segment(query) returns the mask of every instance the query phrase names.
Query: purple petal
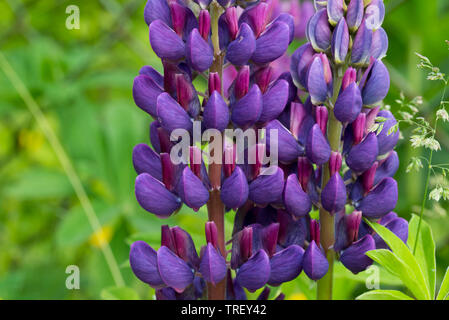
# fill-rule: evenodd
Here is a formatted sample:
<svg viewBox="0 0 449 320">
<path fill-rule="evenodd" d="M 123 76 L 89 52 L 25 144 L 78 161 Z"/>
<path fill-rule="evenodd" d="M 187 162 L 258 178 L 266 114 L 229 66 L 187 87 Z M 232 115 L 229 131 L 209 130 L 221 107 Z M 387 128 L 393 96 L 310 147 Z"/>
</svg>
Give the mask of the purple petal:
<svg viewBox="0 0 449 320">
<path fill-rule="evenodd" d="M 133 97 L 136 105 L 140 108 L 154 117 L 156 116 L 157 97 L 164 91 L 153 79 L 146 75 L 139 75 L 134 79 L 133 88 Z"/>
<path fill-rule="evenodd" d="M 268 256 L 264 250 L 260 250 L 255 254 L 245 263 L 238 269 L 236 277 L 236 281 L 241 285 L 249 290 L 253 292 L 258 289 L 263 287 L 269 279 L 270 275 L 270 262 Z"/>
<path fill-rule="evenodd" d="M 185 54 L 185 46 L 183 40 L 168 26 L 162 20 L 157 20 L 152 22 L 149 28 L 149 36 L 151 45 L 154 51 L 159 57 L 163 59 L 176 60 L 183 58 Z"/>
<path fill-rule="evenodd" d="M 362 172 L 369 169 L 375 161 L 378 155 L 378 144 L 376 135 L 374 132 L 370 132 L 361 143 L 353 146 L 350 151 L 346 159 L 347 164 L 353 171 L 358 172 Z"/>
<path fill-rule="evenodd" d="M 331 149 L 327 140 L 324 136 L 318 124 L 314 124 L 312 128 L 307 139 L 306 154 L 309 160 L 314 163 L 318 165 L 322 165 L 328 161 L 331 155 Z"/>
<path fill-rule="evenodd" d="M 353 32 L 357 30 L 361 24 L 363 19 L 364 11 L 364 1 L 362 0 L 351 0 L 348 6 L 346 17 L 347 22 L 349 29 Z"/>
<path fill-rule="evenodd" d="M 366 82 L 362 87 L 362 96 L 364 105 L 372 105 L 377 103 L 385 98 L 389 90 L 390 84 L 390 79 L 388 70 L 382 62 L 376 59 L 373 64 L 372 68 L 369 68 L 364 76 L 366 78 Z"/>
<path fill-rule="evenodd" d="M 363 216 L 370 218 L 379 218 L 385 215 L 394 209 L 396 205 L 398 198 L 398 190 L 397 183 L 394 179 L 389 177 L 381 181 L 360 203 L 357 209 L 363 213 Z"/>
<path fill-rule="evenodd" d="M 239 33 L 237 35 L 236 39 L 228 45 L 226 55 L 226 59 L 233 64 L 238 66 L 245 65 L 249 61 L 253 54 L 256 48 L 256 40 L 253 32 L 247 23 L 243 23 L 240 27 Z"/>
<path fill-rule="evenodd" d="M 333 33 L 332 42 L 332 52 L 336 63 L 341 64 L 345 61 L 348 52 L 349 46 L 349 32 L 348 27 L 344 18 L 343 17 L 338 24 Z"/>
<path fill-rule="evenodd" d="M 206 188 L 201 180 L 193 173 L 189 167 L 185 167 L 179 180 L 178 184 L 176 188 L 177 192 L 183 201 L 186 205 L 193 209 L 198 209 L 202 207 L 209 199 L 209 192 Z"/>
<path fill-rule="evenodd" d="M 174 212 L 181 207 L 182 203 L 181 200 L 168 190 L 166 188 L 159 180 L 146 173 L 142 173 L 136 178 L 135 187 L 135 192 L 137 200 L 141 207 L 150 212 L 157 215 L 162 218 L 165 218 L 169 216 Z"/>
<path fill-rule="evenodd" d="M 270 277 L 267 283 L 272 286 L 278 286 L 283 283 L 293 280 L 301 273 L 303 260 L 304 250 L 303 248 L 297 245 L 292 245 L 287 248 L 278 252 L 271 258 L 270 263 L 271 268 Z"/>
<path fill-rule="evenodd" d="M 324 69 L 323 64 L 321 58 L 317 55 L 313 60 L 308 71 L 307 80 L 307 88 L 310 94 L 311 100 L 314 105 L 319 105 L 325 102 L 327 98 L 328 92 L 328 88 L 327 84 L 325 80 Z"/>
<path fill-rule="evenodd" d="M 253 85 L 250 90 L 245 96 L 235 103 L 232 107 L 232 113 L 231 118 L 234 123 L 238 126 L 246 129 L 257 122 L 261 114 L 263 105 L 262 94 L 258 86 L 257 85 Z"/>
<path fill-rule="evenodd" d="M 252 57 L 253 61 L 259 64 L 263 64 L 271 62 L 278 58 L 284 54 L 288 47 L 289 41 L 289 28 L 287 24 L 281 21 L 277 21 L 270 25 L 266 30 L 256 41 L 256 49 Z"/>
<path fill-rule="evenodd" d="M 273 147 L 279 149 L 278 160 L 284 163 L 290 163 L 297 160 L 298 157 L 303 154 L 303 149 L 296 140 L 290 132 L 277 120 L 271 120 L 266 126 L 266 135 L 267 147 L 270 151 Z M 271 132 L 277 133 L 277 144 L 273 141 L 271 141 Z"/>
<path fill-rule="evenodd" d="M 372 43 L 372 38 L 373 32 L 367 28 L 365 20 L 363 21 L 355 36 L 352 49 L 351 61 L 354 65 L 359 66 L 364 66 L 369 64 L 371 43 Z"/>
<path fill-rule="evenodd" d="M 141 75 L 145 75 L 151 78 L 156 82 L 159 87 L 163 88 L 164 86 L 164 77 L 156 70 L 153 67 L 149 66 L 144 66 L 139 70 L 139 74 Z"/>
<path fill-rule="evenodd" d="M 192 238 L 188 232 L 177 226 L 171 228 L 175 244 L 176 250 L 177 255 L 182 259 L 188 263 L 196 268 L 199 266 L 199 258 Z"/>
<path fill-rule="evenodd" d="M 134 167 L 138 175 L 139 174 L 144 173 L 148 173 L 152 176 L 162 182 L 162 170 L 161 161 L 159 155 L 154 151 L 148 145 L 144 144 L 139 144 L 134 147 L 132 156 L 133 162 Z"/>
<path fill-rule="evenodd" d="M 146 4 L 144 10 L 144 16 L 145 22 L 149 25 L 156 20 L 162 20 L 166 24 L 171 27 L 172 26 L 172 22 L 170 10 L 168 4 L 166 0 L 149 0 Z"/>
<path fill-rule="evenodd" d="M 398 123 L 390 111 L 386 110 L 383 110 L 379 112 L 378 116 L 383 117 L 387 119 L 383 124 L 383 128 L 381 132 L 377 136 L 378 143 L 379 147 L 379 155 L 385 154 L 391 151 L 396 145 L 399 139 L 400 134 L 399 130 L 390 134 L 387 132 Z"/>
<path fill-rule="evenodd" d="M 291 74 L 296 85 L 301 89 L 307 89 L 307 78 L 308 68 L 312 60 L 315 53 L 313 48 L 310 43 L 306 43 L 297 49 L 294 53 L 291 58 L 290 69 Z"/>
<path fill-rule="evenodd" d="M 358 114 L 361 112 L 363 103 L 360 90 L 356 83 L 352 83 L 342 92 L 341 92 L 335 104 L 334 111 L 335 116 L 340 122 L 347 123 L 352 123 L 356 119 Z"/>
<path fill-rule="evenodd" d="M 363 271 L 373 263 L 372 259 L 367 256 L 366 252 L 376 249 L 375 241 L 371 235 L 367 235 L 355 242 L 345 250 L 343 252 L 340 257 L 340 260 L 346 268 L 350 270 L 352 273 L 356 274 Z"/>
<path fill-rule="evenodd" d="M 284 185 L 284 172 L 279 168 L 274 166 L 269 169 L 271 170 L 275 169 L 274 173 L 270 175 L 261 175 L 257 177 L 254 181 L 252 181 L 249 187 L 249 199 L 258 204 L 263 205 L 268 204 L 272 202 L 276 202 L 281 199 Z"/>
<path fill-rule="evenodd" d="M 207 102 L 204 108 L 203 118 L 204 124 L 207 129 L 216 129 L 222 131 L 228 127 L 230 117 L 229 113 L 229 109 L 226 103 L 221 95 L 216 91 L 214 91 Z"/>
<path fill-rule="evenodd" d="M 345 207 L 346 201 L 346 188 L 345 184 L 343 180 L 337 171 L 330 179 L 326 185 L 323 189 L 321 195 L 321 200 L 323 208 L 327 210 L 328 212 L 333 213 L 337 212 L 341 210 Z"/>
<path fill-rule="evenodd" d="M 193 128 L 193 124 L 188 114 L 168 93 L 164 92 L 165 93 L 160 94 L 157 100 L 157 113 L 158 119 L 162 127 L 170 133 L 176 129 L 184 129 L 190 132 Z"/>
<path fill-rule="evenodd" d="M 374 57 L 376 59 L 382 59 L 385 57 L 388 50 L 389 43 L 387 34 L 383 28 L 379 28 L 378 30 L 374 31 L 370 51 L 370 56 Z"/>
<path fill-rule="evenodd" d="M 289 28 L 289 43 L 293 42 L 295 30 L 295 25 L 293 17 L 289 14 L 287 13 L 282 13 L 272 22 L 274 23 L 278 21 L 281 21 L 287 24 Z"/>
<path fill-rule="evenodd" d="M 383 161 L 377 169 L 375 175 L 373 184 L 375 185 L 379 183 L 384 178 L 389 177 L 393 177 L 397 171 L 399 167 L 399 158 L 396 152 L 394 150 L 388 157 L 388 158 Z"/>
<path fill-rule="evenodd" d="M 344 0 L 328 0 L 327 3 L 327 12 L 329 21 L 331 25 L 335 26 L 340 21 L 344 14 L 344 7 L 343 9 Z"/>
<path fill-rule="evenodd" d="M 214 285 L 218 283 L 223 280 L 226 275 L 227 268 L 225 260 L 216 248 L 210 243 L 208 243 L 201 260 L 201 262 L 199 270 L 202 275 L 206 281 Z"/>
<path fill-rule="evenodd" d="M 385 6 L 383 2 L 383 0 L 372 0 L 365 10 L 365 18 L 367 22 L 367 27 L 372 30 L 376 30 L 377 29 L 382 25 L 385 15 Z"/>
<path fill-rule="evenodd" d="M 308 24 L 307 31 L 307 37 L 314 49 L 318 52 L 323 52 L 329 49 L 331 42 L 331 32 L 328 20 L 327 9 L 321 9 L 313 15 Z"/>
<path fill-rule="evenodd" d="M 159 288 L 165 285 L 159 273 L 157 263 L 157 252 L 146 243 L 143 241 L 135 241 L 131 246 L 130 254 L 129 258 L 132 271 L 133 271 L 137 278 L 155 288 Z"/>
<path fill-rule="evenodd" d="M 244 173 L 241 168 L 237 166 L 229 178 L 225 179 L 222 186 L 220 195 L 223 202 L 227 207 L 232 208 L 237 208 L 243 205 L 247 201 L 249 193 L 249 188 L 246 177 Z"/>
<path fill-rule="evenodd" d="M 327 273 L 329 266 L 327 259 L 322 250 L 316 245 L 315 241 L 312 240 L 309 245 L 304 254 L 303 259 L 303 269 L 306 274 L 310 279 L 315 280 L 319 280 Z"/>
<path fill-rule="evenodd" d="M 277 80 L 268 90 L 263 96 L 263 107 L 261 115 L 258 121 L 261 122 L 267 122 L 277 118 L 281 114 L 285 107 L 287 103 L 289 96 L 289 83 L 285 80 Z"/>
<path fill-rule="evenodd" d="M 202 72 L 208 69 L 212 65 L 213 61 L 213 51 L 209 43 L 204 40 L 199 33 L 198 29 L 193 29 L 189 36 L 187 40 L 186 47 L 186 54 L 187 60 L 192 67 L 197 71 Z"/>
<path fill-rule="evenodd" d="M 158 251 L 157 255 L 157 259 L 158 267 L 160 275 L 166 285 L 172 288 L 179 293 L 183 292 L 193 281 L 194 277 L 194 273 L 193 271 L 186 262 L 174 254 L 171 250 L 164 246 L 162 246 Z"/>
<path fill-rule="evenodd" d="M 283 195 L 284 203 L 288 212 L 293 215 L 297 217 L 301 217 L 306 215 L 310 212 L 312 204 L 309 195 L 305 192 L 303 190 L 295 174 L 291 174 L 287 179 L 284 190 Z"/>
</svg>

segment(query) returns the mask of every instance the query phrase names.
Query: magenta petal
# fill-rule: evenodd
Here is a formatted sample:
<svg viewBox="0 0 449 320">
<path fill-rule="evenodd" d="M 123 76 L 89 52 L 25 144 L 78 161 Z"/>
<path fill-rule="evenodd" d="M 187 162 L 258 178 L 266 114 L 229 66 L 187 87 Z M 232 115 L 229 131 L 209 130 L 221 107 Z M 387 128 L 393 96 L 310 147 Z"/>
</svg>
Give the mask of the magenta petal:
<svg viewBox="0 0 449 320">
<path fill-rule="evenodd" d="M 304 254 L 303 259 L 303 269 L 306 274 L 310 279 L 314 280 L 318 280 L 322 278 L 327 273 L 329 266 L 326 256 L 324 254 L 323 250 L 319 248 L 313 240 L 312 240 L 309 245 Z"/>
<path fill-rule="evenodd" d="M 227 48 L 226 55 L 226 59 L 234 65 L 240 66 L 245 64 L 249 61 L 253 54 L 256 48 L 256 40 L 253 32 L 249 25 L 243 22 L 235 40 L 230 43 Z"/>
<path fill-rule="evenodd" d="M 293 215 L 297 217 L 301 217 L 306 215 L 310 212 L 312 204 L 309 195 L 305 192 L 303 190 L 295 174 L 291 174 L 287 179 L 284 190 L 283 195 L 284 203 L 288 212 Z"/>
<path fill-rule="evenodd" d="M 379 218 L 385 215 L 394 209 L 396 205 L 398 198 L 398 189 L 397 182 L 392 178 L 388 177 L 381 181 L 360 203 L 357 208 L 357 210 L 362 211 L 363 216 L 370 218 Z"/>
<path fill-rule="evenodd" d="M 198 29 L 193 29 L 189 36 L 187 40 L 186 47 L 186 56 L 189 63 L 196 71 L 202 72 L 208 69 L 212 65 L 213 61 L 213 51 L 209 43 L 204 40 L 199 33 Z"/>
<path fill-rule="evenodd" d="M 375 242 L 371 235 L 367 235 L 355 242 L 345 250 L 343 252 L 341 255 L 340 260 L 346 268 L 350 270 L 352 273 L 356 274 L 363 271 L 373 263 L 372 259 L 366 256 L 366 252 L 376 249 Z"/>
<path fill-rule="evenodd" d="M 208 243 L 202 256 L 199 270 L 202 275 L 206 281 L 214 285 L 218 283 L 223 280 L 226 275 L 227 268 L 225 260 L 217 249 L 210 243 Z"/>
<path fill-rule="evenodd" d="M 133 164 L 137 174 L 148 173 L 155 178 L 162 181 L 162 170 L 161 161 L 159 155 L 152 148 L 145 144 L 139 144 L 134 147 L 132 155 Z"/>
<path fill-rule="evenodd" d="M 324 136 L 318 124 L 314 124 L 309 134 L 307 139 L 306 154 L 309 160 L 314 163 L 318 165 L 322 165 L 328 161 L 331 155 L 331 149 L 329 144 L 327 140 Z"/>
<path fill-rule="evenodd" d="M 193 173 L 189 167 L 185 167 L 179 180 L 178 184 L 176 188 L 177 192 L 185 204 L 191 208 L 198 209 L 202 207 L 209 199 L 209 192 L 206 188 L 201 180 Z"/>
<path fill-rule="evenodd" d="M 135 192 L 137 200 L 141 207 L 150 212 L 159 216 L 160 217 L 165 218 L 169 216 L 174 212 L 181 207 L 182 203 L 181 200 L 168 190 L 166 188 L 161 182 L 147 173 L 142 173 L 136 178 L 135 187 Z"/>
<path fill-rule="evenodd" d="M 349 167 L 356 172 L 363 172 L 367 170 L 372 166 L 376 159 L 378 155 L 378 143 L 376 135 L 374 132 L 370 132 L 361 143 L 356 145 L 352 147 L 346 159 L 346 162 Z"/>
<path fill-rule="evenodd" d="M 285 107 L 287 103 L 289 96 L 289 83 L 285 80 L 277 80 L 268 90 L 263 96 L 263 108 L 262 113 L 258 121 L 261 122 L 267 122 L 277 118 L 281 114 Z"/>
<path fill-rule="evenodd" d="M 156 116 L 157 97 L 164 91 L 153 79 L 146 75 L 139 75 L 134 79 L 133 88 L 133 98 L 137 106 L 154 117 Z"/>
<path fill-rule="evenodd" d="M 157 257 L 158 268 L 162 279 L 166 285 L 172 288 L 179 293 L 183 292 L 193 281 L 194 277 L 194 273 L 193 271 L 186 262 L 174 254 L 171 250 L 164 246 L 163 246 L 158 250 Z"/>
<path fill-rule="evenodd" d="M 209 98 L 204 108 L 203 118 L 205 127 L 208 129 L 216 129 L 222 131 L 226 129 L 229 123 L 230 116 L 229 113 L 229 108 L 221 95 L 216 91 L 214 91 Z"/>
<path fill-rule="evenodd" d="M 263 287 L 269 279 L 270 275 L 270 262 L 268 256 L 265 251 L 262 249 L 255 254 L 245 263 L 239 268 L 237 272 L 236 279 L 238 283 L 252 292 Z"/>
<path fill-rule="evenodd" d="M 159 288 L 165 285 L 159 273 L 157 263 L 157 252 L 146 243 L 143 241 L 135 241 L 131 246 L 129 259 L 132 271 L 133 271 L 137 278 L 155 288 Z"/>
<path fill-rule="evenodd" d="M 267 143 L 267 147 L 269 151 L 272 148 L 278 148 L 279 152 L 278 157 L 279 161 L 286 163 L 290 163 L 297 160 L 297 158 L 303 154 L 303 149 L 297 141 L 289 131 L 277 120 L 272 120 L 266 125 Z M 271 132 L 277 133 L 277 147 L 271 140 Z"/>
<path fill-rule="evenodd" d="M 157 113 L 158 119 L 162 127 L 170 133 L 176 129 L 184 129 L 190 132 L 193 128 L 193 124 L 188 114 L 168 93 L 165 92 L 158 96 L 157 103 Z"/>
<path fill-rule="evenodd" d="M 303 260 L 304 250 L 303 248 L 297 245 L 292 245 L 278 252 L 271 258 L 270 263 L 271 268 L 270 277 L 267 283 L 272 286 L 278 286 L 283 283 L 293 280 L 301 273 Z"/>
<path fill-rule="evenodd" d="M 284 54 L 288 47 L 289 41 L 289 28 L 287 24 L 281 21 L 277 21 L 270 25 L 266 30 L 256 41 L 256 49 L 252 57 L 253 61 L 259 64 L 263 64 L 271 62 L 278 58 Z"/>
<path fill-rule="evenodd" d="M 261 114 L 263 105 L 262 98 L 262 93 L 257 85 L 253 85 L 250 90 L 245 96 L 235 103 L 232 107 L 232 112 L 231 119 L 236 125 L 245 129 L 251 126 L 257 122 Z"/>
<path fill-rule="evenodd" d="M 247 201 L 249 192 L 249 188 L 246 177 L 244 173 L 241 168 L 237 166 L 229 177 L 225 179 L 222 186 L 220 195 L 223 202 L 227 207 L 232 208 L 237 208 L 243 205 Z"/>
<path fill-rule="evenodd" d="M 151 45 L 155 53 L 162 59 L 177 60 L 183 58 L 185 54 L 185 46 L 183 40 L 168 26 L 161 20 L 157 20 L 152 22 L 149 28 L 149 36 Z"/>
<path fill-rule="evenodd" d="M 199 258 L 196 250 L 195 245 L 189 233 L 183 229 L 177 226 L 170 229 L 173 235 L 174 244 L 176 248 L 176 252 L 179 257 L 188 263 L 196 268 L 199 266 Z"/>
<path fill-rule="evenodd" d="M 337 171 L 330 179 L 326 185 L 323 189 L 321 195 L 321 200 L 323 208 L 332 213 L 338 212 L 344 208 L 346 203 L 346 187 L 344 182 L 342 178 Z"/>
<path fill-rule="evenodd" d="M 279 168 L 274 166 L 269 170 L 275 170 L 274 174 L 268 175 L 261 175 L 257 177 L 254 181 L 252 181 L 249 187 L 249 199 L 257 204 L 262 205 L 266 205 L 270 203 L 279 201 L 281 199 L 284 185 L 284 175 L 283 171 Z"/>
</svg>

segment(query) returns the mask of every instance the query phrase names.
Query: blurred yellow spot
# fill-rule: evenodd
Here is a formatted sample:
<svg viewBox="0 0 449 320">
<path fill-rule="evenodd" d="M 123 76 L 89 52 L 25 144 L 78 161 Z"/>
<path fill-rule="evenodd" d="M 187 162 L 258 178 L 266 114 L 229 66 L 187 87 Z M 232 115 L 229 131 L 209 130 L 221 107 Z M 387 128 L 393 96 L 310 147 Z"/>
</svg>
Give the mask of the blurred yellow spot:
<svg viewBox="0 0 449 320">
<path fill-rule="evenodd" d="M 109 226 L 105 226 L 90 236 L 89 242 L 92 246 L 100 248 L 106 244 L 109 243 L 112 237 L 112 228 Z"/>
<path fill-rule="evenodd" d="M 302 293 L 294 293 L 290 295 L 286 300 L 307 300 L 307 297 Z"/>
<path fill-rule="evenodd" d="M 40 149 L 44 141 L 42 134 L 39 131 L 24 129 L 20 131 L 19 136 L 19 142 L 20 146 L 27 150 L 27 151 L 34 152 Z"/>
</svg>

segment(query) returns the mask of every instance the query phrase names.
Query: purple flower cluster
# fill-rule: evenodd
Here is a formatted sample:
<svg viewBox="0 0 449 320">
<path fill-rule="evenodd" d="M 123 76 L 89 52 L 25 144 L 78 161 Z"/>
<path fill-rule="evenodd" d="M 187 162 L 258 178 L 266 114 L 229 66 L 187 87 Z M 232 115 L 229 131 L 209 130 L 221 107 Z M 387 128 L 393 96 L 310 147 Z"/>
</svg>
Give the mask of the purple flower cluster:
<svg viewBox="0 0 449 320">
<path fill-rule="evenodd" d="M 381 60 L 387 52 L 388 40 L 381 26 L 385 11 L 383 1 L 343 0 L 315 1 L 316 12 L 312 16 L 305 31 L 309 42 L 297 49 L 291 59 L 291 70 L 276 76 L 275 62 L 284 55 L 295 34 L 295 21 L 291 15 L 279 12 L 276 1 L 244 2 L 218 1 L 222 14 L 215 19 L 218 37 L 213 37 L 214 17 L 210 14 L 217 1 L 199 0 L 189 6 L 181 0 L 149 0 L 145 9 L 145 20 L 149 26 L 151 47 L 164 63 L 163 76 L 150 66 L 143 67 L 134 81 L 133 96 L 136 104 L 155 119 L 150 126 L 151 146 L 140 144 L 133 149 L 133 163 L 137 174 L 135 192 L 137 200 L 144 209 L 161 218 L 168 218 L 185 205 L 196 211 L 210 201 L 214 192 L 219 192 L 219 199 L 227 211 L 234 209 L 236 213 L 229 262 L 226 250 L 221 249 L 216 223 L 208 222 L 205 227 L 207 243 L 198 255 L 190 234 L 178 227 L 162 227 L 161 247 L 157 252 L 143 241 L 137 241 L 131 246 L 130 263 L 133 271 L 139 279 L 155 288 L 157 299 L 201 299 L 206 288 L 226 280 L 226 298 L 231 299 L 246 299 L 244 288 L 252 292 L 267 285 L 276 286 L 296 278 L 303 270 L 310 279 L 319 280 L 327 273 L 329 266 L 322 243 L 320 221 L 309 217 L 313 210 L 324 210 L 335 217 L 335 236 L 333 248 L 342 263 L 355 274 L 364 270 L 373 262 L 364 254 L 369 250 L 388 246 L 362 221 L 362 217 L 376 220 L 407 241 L 407 222 L 392 212 L 397 202 L 397 184 L 393 177 L 399 166 L 399 159 L 394 149 L 400 133 L 387 134 L 396 123 L 392 114 L 378 106 L 389 90 L 389 73 Z M 278 141 L 271 141 L 270 134 L 245 148 L 245 159 L 239 159 L 234 141 L 223 146 L 218 186 L 206 166 L 201 149 L 192 142 L 187 163 L 174 164 L 169 155 L 177 142 L 170 140 L 171 133 L 178 128 L 193 133 L 194 121 L 201 121 L 201 130 L 215 129 L 221 132 L 228 128 L 277 130 Z M 274 146 L 278 148 L 278 162 L 269 169 L 263 160 Z M 209 89 L 200 95 L 192 82 L 198 76 L 206 77 Z M 332 122 L 340 125 L 336 147 L 330 143 Z M 379 134 L 369 131 L 375 123 L 384 126 Z M 270 290 L 266 287 L 259 298 L 267 298 Z M 256 157 L 256 163 L 247 161 L 251 154 Z M 347 169 L 342 175 L 343 159 Z"/>
</svg>

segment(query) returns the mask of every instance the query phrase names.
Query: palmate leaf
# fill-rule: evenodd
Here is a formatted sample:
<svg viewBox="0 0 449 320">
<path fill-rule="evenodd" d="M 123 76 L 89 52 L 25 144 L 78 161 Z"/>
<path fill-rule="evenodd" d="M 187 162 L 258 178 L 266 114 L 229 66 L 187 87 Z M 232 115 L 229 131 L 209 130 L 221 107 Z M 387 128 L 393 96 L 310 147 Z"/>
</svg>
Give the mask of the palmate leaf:
<svg viewBox="0 0 449 320">
<path fill-rule="evenodd" d="M 425 283 L 417 281 L 413 271 L 407 264 L 391 251 L 386 249 L 378 249 L 367 252 L 366 255 L 384 267 L 388 271 L 392 274 L 399 278 L 402 282 L 412 293 L 417 299 L 427 299 L 425 287 Z"/>
<path fill-rule="evenodd" d="M 374 290 L 367 292 L 357 297 L 357 300 L 414 300 L 411 297 L 399 291 L 395 290 Z"/>
<path fill-rule="evenodd" d="M 435 243 L 430 226 L 426 222 L 422 220 L 417 245 L 415 243 L 418 230 L 419 220 L 419 216 L 413 215 L 409 223 L 409 231 L 408 246 L 413 251 L 416 245 L 416 251 L 414 255 L 421 268 L 424 272 L 424 276 L 430 289 L 430 293 L 432 300 L 435 296 L 436 274 L 435 245 Z"/>
<path fill-rule="evenodd" d="M 417 299 L 433 299 L 429 286 L 421 267 L 407 245 L 391 231 L 383 226 L 366 220 L 371 227 L 388 245 L 392 250 L 390 258 L 399 261 L 398 266 L 404 265 L 400 267 L 401 271 L 405 271 L 410 272 L 406 275 L 402 274 L 398 275 L 404 283 L 413 293 Z M 386 260 L 381 258 L 381 261 L 376 261 L 385 266 Z M 381 250 L 373 250 L 377 252 Z"/>
</svg>

